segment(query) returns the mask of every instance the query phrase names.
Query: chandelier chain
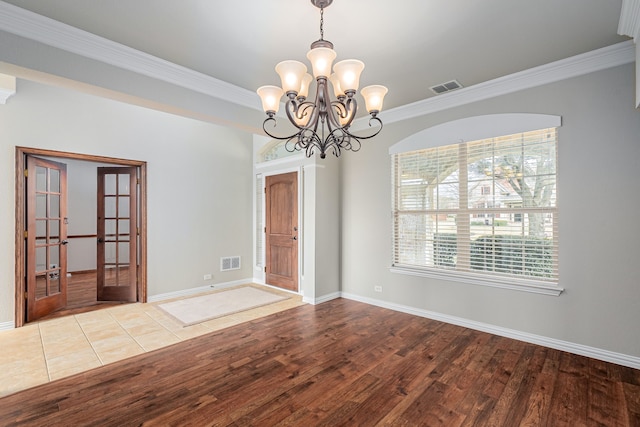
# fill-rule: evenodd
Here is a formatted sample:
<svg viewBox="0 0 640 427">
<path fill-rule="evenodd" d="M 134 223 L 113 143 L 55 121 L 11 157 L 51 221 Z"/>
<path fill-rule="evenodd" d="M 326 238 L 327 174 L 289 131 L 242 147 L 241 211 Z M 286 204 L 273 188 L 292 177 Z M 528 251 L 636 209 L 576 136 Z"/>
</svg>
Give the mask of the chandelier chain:
<svg viewBox="0 0 640 427">
<path fill-rule="evenodd" d="M 321 7 L 320 10 L 320 40 L 324 40 L 324 31 L 323 29 L 324 19 L 323 15 L 324 11 L 324 7 Z"/>
</svg>

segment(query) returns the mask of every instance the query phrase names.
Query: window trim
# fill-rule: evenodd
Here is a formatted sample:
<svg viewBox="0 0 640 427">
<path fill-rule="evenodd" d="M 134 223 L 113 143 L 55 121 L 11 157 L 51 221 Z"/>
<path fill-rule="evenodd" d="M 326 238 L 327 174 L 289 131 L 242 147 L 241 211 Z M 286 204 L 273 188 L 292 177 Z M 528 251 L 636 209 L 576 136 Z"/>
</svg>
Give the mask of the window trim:
<svg viewBox="0 0 640 427">
<path fill-rule="evenodd" d="M 506 113 L 469 117 L 440 124 L 420 131 L 391 146 L 388 151 L 391 156 L 402 153 L 484 139 L 536 130 L 561 126 L 561 116 L 541 114 L 519 113 Z M 564 290 L 559 284 L 520 278 L 497 276 L 493 278 L 483 274 L 476 274 L 472 272 L 453 271 L 398 265 L 392 265 L 389 272 L 408 275 L 460 282 L 469 284 L 486 286 L 555 296 L 559 296 Z M 394 199 L 394 194 L 392 194 L 392 204 Z"/>
<path fill-rule="evenodd" d="M 545 282 L 539 282 L 532 280 L 508 278 L 509 282 L 505 281 L 502 276 L 498 276 L 493 280 L 485 275 L 475 274 L 468 272 L 464 272 L 411 267 L 399 265 L 392 265 L 389 270 L 392 273 L 458 282 L 468 284 L 492 287 L 555 296 L 559 296 L 565 289 Z"/>
</svg>

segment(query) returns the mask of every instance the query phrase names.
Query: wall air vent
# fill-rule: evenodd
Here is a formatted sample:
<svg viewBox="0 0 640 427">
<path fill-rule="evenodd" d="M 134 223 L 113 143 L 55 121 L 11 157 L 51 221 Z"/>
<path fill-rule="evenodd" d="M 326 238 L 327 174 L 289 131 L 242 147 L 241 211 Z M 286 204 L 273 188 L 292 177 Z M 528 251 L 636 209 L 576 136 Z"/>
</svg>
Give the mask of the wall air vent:
<svg viewBox="0 0 640 427">
<path fill-rule="evenodd" d="M 464 87 L 456 80 L 451 80 L 451 81 L 441 84 L 430 87 L 430 90 L 436 94 L 439 94 L 458 89 Z"/>
<path fill-rule="evenodd" d="M 236 270 L 241 268 L 241 257 L 239 256 L 234 256 L 232 257 L 222 257 L 220 260 L 220 270 L 223 271 Z"/>
</svg>

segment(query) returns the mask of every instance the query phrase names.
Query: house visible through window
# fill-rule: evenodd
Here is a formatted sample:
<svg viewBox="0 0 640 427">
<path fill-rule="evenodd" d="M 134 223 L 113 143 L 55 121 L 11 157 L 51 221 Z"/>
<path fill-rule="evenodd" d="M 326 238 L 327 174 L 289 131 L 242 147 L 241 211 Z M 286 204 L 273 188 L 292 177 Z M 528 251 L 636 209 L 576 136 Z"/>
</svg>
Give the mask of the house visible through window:
<svg viewBox="0 0 640 427">
<path fill-rule="evenodd" d="M 519 280 L 558 284 L 556 163 L 557 151 L 557 128 L 548 128 L 475 141 L 392 154 L 394 185 L 393 220 L 393 263 L 395 267 L 419 270 L 441 271 L 477 277 L 503 278 L 504 282 L 515 283 Z"/>
</svg>

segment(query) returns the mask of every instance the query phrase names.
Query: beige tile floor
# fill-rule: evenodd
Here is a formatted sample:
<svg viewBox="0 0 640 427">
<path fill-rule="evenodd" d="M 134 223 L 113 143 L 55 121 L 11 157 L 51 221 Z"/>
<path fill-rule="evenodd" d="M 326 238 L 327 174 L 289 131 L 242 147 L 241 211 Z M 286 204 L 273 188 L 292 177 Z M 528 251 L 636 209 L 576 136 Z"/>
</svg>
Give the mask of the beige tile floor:
<svg viewBox="0 0 640 427">
<path fill-rule="evenodd" d="M 127 304 L 31 324 L 11 330 L 0 331 L 0 397 L 31 387 L 78 373 L 205 334 L 304 304 L 301 297 L 295 294 L 288 294 L 291 298 L 276 303 L 185 327 L 158 309 L 157 305 L 165 302 Z"/>
</svg>

